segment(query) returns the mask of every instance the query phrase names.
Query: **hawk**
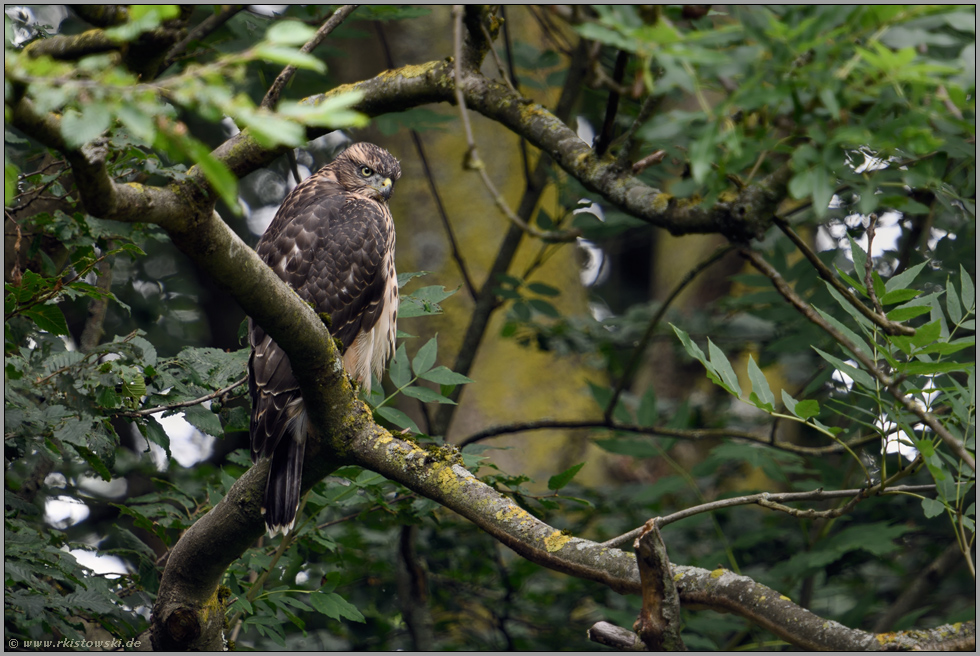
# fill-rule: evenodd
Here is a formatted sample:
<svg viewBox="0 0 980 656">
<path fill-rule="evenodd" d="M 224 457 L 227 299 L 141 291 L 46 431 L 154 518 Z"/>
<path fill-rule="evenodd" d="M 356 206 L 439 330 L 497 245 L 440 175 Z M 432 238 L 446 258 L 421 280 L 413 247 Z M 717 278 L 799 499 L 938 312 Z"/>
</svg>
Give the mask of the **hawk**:
<svg viewBox="0 0 980 656">
<path fill-rule="evenodd" d="M 394 183 L 401 175 L 399 161 L 385 150 L 371 143 L 357 143 L 347 148 L 331 162 L 291 190 L 255 249 L 262 260 L 319 313 L 330 314 L 332 336 L 342 342 L 344 368 L 361 387 L 370 391 L 372 371 L 379 376 L 395 345 L 398 291 L 394 259 L 395 236 L 393 220 L 388 205 Z M 271 537 L 294 527 L 300 496 L 305 444 L 310 427 L 302 396 L 286 353 L 250 318 L 249 337 L 252 350 L 248 367 L 252 410 L 250 424 L 252 461 L 272 457 L 261 510 Z"/>
</svg>

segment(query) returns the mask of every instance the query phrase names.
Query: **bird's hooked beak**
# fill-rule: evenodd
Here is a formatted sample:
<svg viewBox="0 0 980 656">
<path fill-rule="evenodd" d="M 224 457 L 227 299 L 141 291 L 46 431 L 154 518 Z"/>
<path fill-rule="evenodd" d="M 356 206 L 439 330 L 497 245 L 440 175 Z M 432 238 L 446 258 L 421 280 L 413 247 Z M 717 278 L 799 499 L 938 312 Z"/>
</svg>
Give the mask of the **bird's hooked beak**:
<svg viewBox="0 0 980 656">
<path fill-rule="evenodd" d="M 372 185 L 372 189 L 376 191 L 380 198 L 387 202 L 391 197 L 393 189 L 393 181 L 387 177 L 377 185 Z"/>
</svg>

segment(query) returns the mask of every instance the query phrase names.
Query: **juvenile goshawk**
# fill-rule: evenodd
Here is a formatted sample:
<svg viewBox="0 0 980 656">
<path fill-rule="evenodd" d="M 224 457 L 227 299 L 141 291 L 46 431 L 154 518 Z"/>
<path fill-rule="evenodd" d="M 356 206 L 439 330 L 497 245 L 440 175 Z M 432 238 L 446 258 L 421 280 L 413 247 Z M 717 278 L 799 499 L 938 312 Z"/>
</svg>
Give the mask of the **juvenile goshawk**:
<svg viewBox="0 0 980 656">
<path fill-rule="evenodd" d="M 317 312 L 331 315 L 330 333 L 344 345 L 344 369 L 364 388 L 370 390 L 372 371 L 379 375 L 394 349 L 398 300 L 398 287 L 394 261 L 395 231 L 388 204 L 394 183 L 401 175 L 399 162 L 385 150 L 368 142 L 352 145 L 289 193 L 256 248 L 260 257 L 306 301 L 312 303 Z M 300 497 L 305 445 L 310 428 L 304 402 L 286 353 L 250 318 L 249 390 L 252 403 L 250 427 L 252 461 L 272 457 L 262 508 L 270 536 L 293 529 Z"/>
</svg>

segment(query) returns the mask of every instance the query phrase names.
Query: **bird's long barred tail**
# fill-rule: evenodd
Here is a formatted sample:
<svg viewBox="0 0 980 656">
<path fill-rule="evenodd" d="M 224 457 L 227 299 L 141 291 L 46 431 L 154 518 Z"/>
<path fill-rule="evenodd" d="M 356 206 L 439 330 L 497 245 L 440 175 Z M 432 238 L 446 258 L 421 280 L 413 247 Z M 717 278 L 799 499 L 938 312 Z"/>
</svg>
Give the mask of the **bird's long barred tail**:
<svg viewBox="0 0 980 656">
<path fill-rule="evenodd" d="M 262 505 L 262 510 L 270 538 L 279 533 L 285 534 L 294 528 L 300 499 L 307 427 L 306 414 L 304 409 L 292 422 L 290 429 L 292 439 L 282 439 L 277 446 L 272 458 Z"/>
</svg>

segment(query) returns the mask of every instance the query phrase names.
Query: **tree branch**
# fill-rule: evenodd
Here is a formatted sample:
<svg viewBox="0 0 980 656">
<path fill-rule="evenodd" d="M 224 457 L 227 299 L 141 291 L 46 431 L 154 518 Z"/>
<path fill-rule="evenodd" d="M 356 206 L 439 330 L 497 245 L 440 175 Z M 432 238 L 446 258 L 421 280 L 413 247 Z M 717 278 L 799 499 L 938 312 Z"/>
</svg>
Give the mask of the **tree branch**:
<svg viewBox="0 0 980 656">
<path fill-rule="evenodd" d="M 137 411 L 127 411 L 117 413 L 121 416 L 134 417 L 143 417 L 158 413 L 201 404 L 207 401 L 223 397 L 230 393 L 234 389 L 245 384 L 248 380 L 246 376 L 223 388 L 196 399 L 179 402 L 173 404 L 148 408 Z"/>
<path fill-rule="evenodd" d="M 873 311 L 860 301 L 819 258 L 809 246 L 792 228 L 786 220 L 777 217 L 773 221 L 797 247 L 817 271 L 821 278 L 825 280 L 853 306 L 863 315 L 880 327 L 890 335 L 914 335 L 915 329 L 903 324 L 891 321 L 881 314 Z"/>
<path fill-rule="evenodd" d="M 762 493 L 722 499 L 702 504 L 656 519 L 657 524 L 660 528 L 695 515 L 735 506 L 756 504 L 772 508 L 776 502 L 792 502 L 835 499 L 840 498 L 860 499 L 878 495 L 935 492 L 936 484 L 929 485 L 903 486 L 891 486 L 884 489 L 881 485 L 870 488 L 825 491 L 821 488 L 809 492 Z M 642 526 L 606 541 L 601 545 L 613 548 L 638 538 L 646 528 Z"/>
<path fill-rule="evenodd" d="M 583 429 L 589 428 L 649 435 L 657 435 L 692 441 L 711 439 L 731 438 L 740 439 L 795 453 L 807 455 L 822 455 L 844 451 L 848 448 L 881 439 L 879 435 L 875 434 L 853 440 L 845 445 L 836 443 L 825 447 L 805 447 L 788 442 L 774 441 L 770 436 L 730 429 L 678 429 L 661 426 L 644 426 L 600 419 L 596 420 L 560 420 L 544 419 L 491 427 L 473 434 L 457 443 L 459 448 L 496 436 L 536 430 Z"/>
</svg>

